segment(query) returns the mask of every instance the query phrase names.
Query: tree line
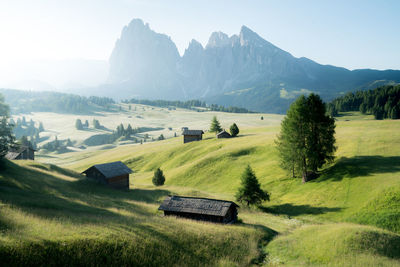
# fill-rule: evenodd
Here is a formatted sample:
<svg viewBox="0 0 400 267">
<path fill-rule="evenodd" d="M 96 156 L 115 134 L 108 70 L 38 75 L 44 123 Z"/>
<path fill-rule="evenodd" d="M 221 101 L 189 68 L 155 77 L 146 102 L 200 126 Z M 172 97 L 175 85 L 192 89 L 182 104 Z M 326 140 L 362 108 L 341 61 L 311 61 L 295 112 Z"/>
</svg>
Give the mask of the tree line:
<svg viewBox="0 0 400 267">
<path fill-rule="evenodd" d="M 165 108 L 172 107 L 188 109 L 194 109 L 200 111 L 198 108 L 203 108 L 209 111 L 216 111 L 234 113 L 253 113 L 245 108 L 236 107 L 232 106 L 226 107 L 220 105 L 214 104 L 209 105 L 204 101 L 197 100 L 179 101 L 157 100 L 142 100 L 133 98 L 129 100 L 123 100 L 122 102 L 127 104 L 131 103 L 132 104 L 140 104 L 145 105 Z"/>
<path fill-rule="evenodd" d="M 348 93 L 341 97 L 335 99 L 327 105 L 327 112 L 332 116 L 337 116 L 339 112 L 355 111 L 359 111 L 364 114 L 370 114 L 374 115 L 375 119 L 381 120 L 382 119 L 400 119 L 400 84 L 395 85 L 390 85 L 382 86 L 372 90 L 364 91 L 359 91 L 352 93 Z"/>
<path fill-rule="evenodd" d="M 87 97 L 71 94 L 52 92 L 39 92 L 25 91 L 6 89 L 2 89 L 1 92 L 5 95 L 7 102 L 11 105 L 13 113 L 47 112 L 80 114 L 84 113 L 88 113 L 99 108 L 106 109 L 110 109 L 111 105 L 115 103 L 113 99 L 106 97 L 101 97 L 93 96 Z"/>
</svg>

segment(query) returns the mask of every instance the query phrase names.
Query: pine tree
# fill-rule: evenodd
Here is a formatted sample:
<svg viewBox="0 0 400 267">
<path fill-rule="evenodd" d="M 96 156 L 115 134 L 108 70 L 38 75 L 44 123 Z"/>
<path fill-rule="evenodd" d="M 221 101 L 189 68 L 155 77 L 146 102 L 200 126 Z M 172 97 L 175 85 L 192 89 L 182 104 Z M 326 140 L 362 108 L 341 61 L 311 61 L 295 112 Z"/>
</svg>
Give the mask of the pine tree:
<svg viewBox="0 0 400 267">
<path fill-rule="evenodd" d="M 215 115 L 212 119 L 211 125 L 210 128 L 210 132 L 212 132 L 217 133 L 222 131 L 222 129 L 220 125 L 219 121 L 218 121 L 216 116 Z"/>
<path fill-rule="evenodd" d="M 39 129 L 38 127 L 39 131 L 39 132 L 43 132 L 44 131 L 44 127 L 42 122 L 39 123 Z"/>
<path fill-rule="evenodd" d="M 315 175 L 319 168 L 321 168 L 325 163 L 333 161 L 334 157 L 334 152 L 336 151 L 334 134 L 335 132 L 335 124 L 334 119 L 326 114 L 325 106 L 320 97 L 311 93 L 308 97 L 300 96 L 290 107 L 285 118 L 281 124 L 281 130 L 276 143 L 281 160 L 281 167 L 293 173 L 293 177 L 297 171 L 303 177 L 303 182 L 307 182 L 310 175 Z"/>
<path fill-rule="evenodd" d="M 14 141 L 15 139 L 12 130 L 13 125 L 12 125 L 8 122 L 9 114 L 9 106 L 4 102 L 4 98 L 0 93 L 0 158 L 4 157 L 7 153 L 10 148 L 14 146 Z"/>
<path fill-rule="evenodd" d="M 164 185 L 165 179 L 165 177 L 162 170 L 159 168 L 157 168 L 152 179 L 152 181 L 155 186 L 159 186 Z"/>
<path fill-rule="evenodd" d="M 83 130 L 83 126 L 81 120 L 79 119 L 77 119 L 75 123 L 75 126 L 77 130 Z"/>
<path fill-rule="evenodd" d="M 259 205 L 263 201 L 267 200 L 268 201 L 270 200 L 270 196 L 268 192 L 262 190 L 260 185 L 253 171 L 249 164 L 242 175 L 241 180 L 241 185 L 236 195 L 236 199 L 240 202 L 244 202 L 247 203 L 247 206 L 256 204 Z"/>
<path fill-rule="evenodd" d="M 129 123 L 128 126 L 126 130 L 128 136 L 131 136 L 129 135 L 133 134 L 133 130 L 131 125 Z"/>
<path fill-rule="evenodd" d="M 89 127 L 89 123 L 88 120 L 85 120 L 84 127 L 87 128 Z"/>
<path fill-rule="evenodd" d="M 237 123 L 233 123 L 230 127 L 230 132 L 232 137 L 236 137 L 238 135 L 239 131 L 239 129 L 237 125 L 235 124 Z"/>
</svg>

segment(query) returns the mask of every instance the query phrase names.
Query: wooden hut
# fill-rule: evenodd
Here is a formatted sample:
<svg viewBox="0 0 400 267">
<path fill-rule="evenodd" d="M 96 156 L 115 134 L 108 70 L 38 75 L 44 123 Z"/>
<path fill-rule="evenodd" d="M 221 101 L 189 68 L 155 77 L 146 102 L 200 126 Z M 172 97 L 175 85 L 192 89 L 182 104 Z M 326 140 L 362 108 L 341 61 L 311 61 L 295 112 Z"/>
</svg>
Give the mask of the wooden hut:
<svg viewBox="0 0 400 267">
<path fill-rule="evenodd" d="M 34 160 L 34 153 L 36 150 L 29 146 L 21 146 L 19 147 L 14 149 L 10 149 L 10 150 L 6 155 L 5 157 L 10 160 Z"/>
<path fill-rule="evenodd" d="M 184 137 L 183 139 L 184 143 L 188 143 L 189 142 L 202 140 L 202 135 L 205 133 L 201 130 L 190 130 L 186 128 L 185 128 L 182 133 L 183 137 Z"/>
<path fill-rule="evenodd" d="M 180 196 L 167 196 L 161 205 L 158 210 L 164 211 L 164 215 L 166 216 L 170 215 L 187 218 L 198 220 L 208 221 L 222 223 L 231 223 L 236 221 L 238 212 L 237 211 L 238 205 L 233 202 L 229 201 L 212 199 L 204 198 L 184 197 Z"/>
<path fill-rule="evenodd" d="M 220 132 L 217 134 L 217 137 L 218 139 L 223 138 L 230 138 L 232 137 L 229 133 L 224 130 Z"/>
<path fill-rule="evenodd" d="M 103 184 L 105 184 L 111 187 L 119 189 L 129 189 L 129 175 L 133 171 L 120 161 L 115 162 L 95 165 L 82 172 L 89 178 L 93 178 Z"/>
</svg>

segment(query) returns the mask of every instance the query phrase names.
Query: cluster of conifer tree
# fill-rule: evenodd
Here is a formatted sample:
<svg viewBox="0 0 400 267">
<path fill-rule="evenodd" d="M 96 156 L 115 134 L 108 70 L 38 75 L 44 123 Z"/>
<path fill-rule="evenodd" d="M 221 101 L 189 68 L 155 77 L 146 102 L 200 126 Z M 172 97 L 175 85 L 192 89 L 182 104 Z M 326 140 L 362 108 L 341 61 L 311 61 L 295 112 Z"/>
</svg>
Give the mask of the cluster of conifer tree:
<svg viewBox="0 0 400 267">
<path fill-rule="evenodd" d="M 392 119 L 400 119 L 400 84 L 396 85 L 390 85 L 382 86 L 372 90 L 364 91 L 358 91 L 354 93 L 349 93 L 344 96 L 335 99 L 327 105 L 327 112 L 332 116 L 337 116 L 338 112 L 355 111 L 360 111 L 364 114 L 373 114 L 376 119 L 383 119 L 387 118 Z"/>
<path fill-rule="evenodd" d="M 196 108 L 203 108 L 206 110 L 226 112 L 233 113 L 251 113 L 250 111 L 244 108 L 230 106 L 226 107 L 219 105 L 215 104 L 207 105 L 206 102 L 198 100 L 179 101 L 157 100 L 145 100 L 132 99 L 128 100 L 121 101 L 125 103 L 139 104 L 146 105 L 166 108 L 169 107 L 174 107 L 188 109 L 194 109 L 200 111 Z"/>
<path fill-rule="evenodd" d="M 69 146 L 73 146 L 73 144 L 71 140 L 69 138 L 65 140 L 58 140 L 57 135 L 54 140 L 49 142 L 40 147 L 49 151 L 53 151 L 64 152 L 68 151 L 67 147 Z"/>
<path fill-rule="evenodd" d="M 77 114 L 90 112 L 99 107 L 109 109 L 111 105 L 115 103 L 113 99 L 106 97 L 99 97 L 95 96 L 87 97 L 77 95 L 54 92 L 31 92 L 7 89 L 0 90 L 5 94 L 7 101 L 11 106 L 14 113 L 44 112 L 71 113 Z"/>
<path fill-rule="evenodd" d="M 30 142 L 30 146 L 35 149 L 37 149 L 37 143 L 41 142 L 40 141 L 40 138 L 39 133 L 44 131 L 44 127 L 42 122 L 37 123 L 30 119 L 28 123 L 24 115 L 22 118 L 18 118 L 15 122 L 12 118 L 9 120 L 9 124 L 13 126 L 13 133 L 18 140 L 19 138 L 19 140 L 22 145 L 26 145 L 22 143 L 26 140 L 25 139 Z"/>
</svg>

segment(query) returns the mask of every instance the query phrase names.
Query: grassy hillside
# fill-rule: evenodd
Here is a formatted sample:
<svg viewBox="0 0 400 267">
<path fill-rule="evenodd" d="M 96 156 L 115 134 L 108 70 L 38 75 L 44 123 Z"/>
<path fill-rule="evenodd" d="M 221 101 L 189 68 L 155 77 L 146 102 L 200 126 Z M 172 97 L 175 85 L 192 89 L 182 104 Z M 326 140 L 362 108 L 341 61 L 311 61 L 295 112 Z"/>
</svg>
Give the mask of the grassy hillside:
<svg viewBox="0 0 400 267">
<path fill-rule="evenodd" d="M 159 199 L 170 193 L 164 189 L 154 190 L 135 189 L 130 191 L 120 191 L 109 189 L 81 177 L 76 173 L 51 165 L 46 165 L 29 162 L 21 162 L 15 163 L 7 162 L 0 176 L 0 257 L 2 264 L 28 265 L 93 265 L 104 264 L 112 266 L 149 264 L 155 266 L 165 265 L 194 266 L 204 266 L 217 263 L 232 265 L 245 265 L 259 257 L 258 242 L 264 238 L 272 237 L 273 231 L 256 225 L 242 224 L 229 226 L 207 223 L 200 223 L 187 220 L 178 220 L 174 218 L 162 218 L 157 211 Z"/>
<path fill-rule="evenodd" d="M 348 221 L 371 224 L 398 232 L 400 231 L 399 206 L 400 178 L 400 122 L 387 120 L 383 121 L 375 121 L 369 116 L 350 116 L 341 117 L 337 124 L 337 139 L 338 149 L 336 162 L 323 170 L 319 179 L 303 185 L 300 179 L 293 179 L 278 166 L 279 161 L 274 143 L 279 127 L 273 126 L 262 128 L 248 128 L 243 130 L 238 138 L 226 139 L 215 139 L 212 134 L 207 134 L 204 141 L 182 144 L 181 138 L 177 138 L 136 147 L 128 146 L 101 152 L 82 154 L 82 158 L 76 158 L 74 154 L 65 155 L 64 166 L 80 171 L 95 163 L 117 160 L 121 160 L 134 170 L 132 186 L 151 188 L 151 178 L 154 170 L 159 166 L 163 169 L 167 178 L 166 185 L 175 188 L 190 188 L 232 199 L 240 183 L 240 176 L 246 165 L 251 164 L 263 187 L 272 194 L 271 202 L 264 207 L 267 212 L 312 220 Z M 369 214 L 375 214 L 368 219 Z"/>
<path fill-rule="evenodd" d="M 154 264 L 200 266 L 206 265 L 243 266 L 255 263 L 278 265 L 387 266 L 400 266 L 400 156 L 400 121 L 375 121 L 369 116 L 346 114 L 337 121 L 337 142 L 339 147 L 335 163 L 325 168 L 318 179 L 305 184 L 299 179 L 294 179 L 279 168 L 277 154 L 273 142 L 280 127 L 274 125 L 254 128 L 242 128 L 238 138 L 216 140 L 212 134 L 206 134 L 204 141 L 182 144 L 181 137 L 143 145 L 128 145 L 108 150 L 64 154 L 51 160 L 64 168 L 31 162 L 10 163 L 0 177 L 0 199 L 2 207 L 0 215 L 0 257 L 18 255 L 23 260 L 43 260 L 46 254 L 56 257 L 71 256 L 65 264 L 88 261 L 93 258 L 98 262 L 111 262 L 113 257 L 117 257 L 116 265 L 128 262 L 141 263 L 150 261 Z M 240 182 L 240 175 L 247 164 L 251 164 L 264 189 L 271 193 L 271 201 L 259 209 L 240 208 L 239 217 L 242 222 L 236 225 L 225 226 L 180 219 L 161 217 L 156 209 L 163 197 L 170 193 L 186 195 L 212 197 L 232 200 Z M 77 174 L 93 164 L 121 160 L 135 171 L 131 178 L 131 188 L 128 193 L 105 188 L 82 178 Z M 162 167 L 166 177 L 166 185 L 156 188 L 150 182 L 156 167 Z"/>
</svg>

